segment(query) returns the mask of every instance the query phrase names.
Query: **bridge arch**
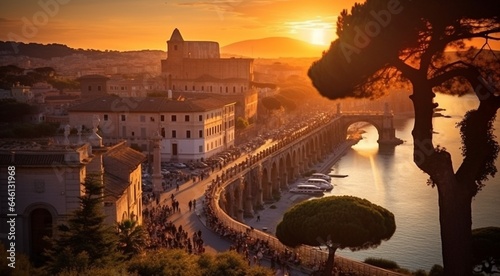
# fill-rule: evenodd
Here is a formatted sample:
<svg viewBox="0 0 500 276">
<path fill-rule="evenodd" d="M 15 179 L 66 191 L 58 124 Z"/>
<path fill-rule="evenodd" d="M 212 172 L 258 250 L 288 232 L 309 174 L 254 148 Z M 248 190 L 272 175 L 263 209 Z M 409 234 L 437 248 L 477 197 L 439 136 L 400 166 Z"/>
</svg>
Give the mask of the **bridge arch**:
<svg viewBox="0 0 500 276">
<path fill-rule="evenodd" d="M 347 135 L 347 131 L 348 127 L 355 123 L 360 122 L 366 122 L 372 125 L 377 129 L 378 136 L 378 141 L 379 145 L 397 145 L 402 143 L 402 140 L 398 139 L 395 135 L 395 129 L 393 125 L 393 114 L 386 112 L 382 113 L 378 112 L 368 112 L 364 113 L 353 113 L 343 114 L 340 118 L 342 122 L 340 128 L 341 133 L 345 138 Z"/>
</svg>

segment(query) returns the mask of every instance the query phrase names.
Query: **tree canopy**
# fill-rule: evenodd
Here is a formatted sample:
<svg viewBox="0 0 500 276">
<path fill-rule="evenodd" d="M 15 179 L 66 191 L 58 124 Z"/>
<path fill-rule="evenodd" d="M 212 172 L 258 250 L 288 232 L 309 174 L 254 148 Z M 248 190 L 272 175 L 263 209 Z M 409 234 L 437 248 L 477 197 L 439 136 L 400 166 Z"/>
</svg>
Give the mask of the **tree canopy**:
<svg viewBox="0 0 500 276">
<path fill-rule="evenodd" d="M 499 88 L 500 78 L 500 64 L 498 56 L 490 47 L 489 40 L 500 40 L 500 6 L 496 0 L 479 0 L 442 1 L 426 0 L 417 1 L 405 0 L 367 0 L 362 4 L 355 4 L 350 11 L 344 10 L 337 20 L 337 38 L 321 59 L 313 63 L 308 73 L 314 85 L 322 95 L 331 99 L 354 97 L 374 98 L 399 85 L 411 86 L 415 118 L 413 131 L 414 163 L 430 176 L 428 183 L 438 188 L 439 208 L 444 269 L 445 275 L 470 275 L 472 266 L 471 201 L 489 177 L 494 177 L 497 171 L 494 163 L 500 148 L 495 140 L 492 127 L 500 102 Z M 467 112 L 459 125 L 463 142 L 463 161 L 455 172 L 451 156 L 445 148 L 433 145 L 433 113 L 439 103 L 434 102 L 435 92 L 462 95 L 468 91 L 475 92 L 479 101 L 478 109 Z M 484 44 L 479 50 L 473 46 L 471 38 Z M 456 50 L 452 55 L 444 51 Z"/>
<path fill-rule="evenodd" d="M 351 196 L 332 196 L 319 199 L 306 201 L 293 207 L 285 213 L 283 219 L 277 226 L 276 235 L 280 241 L 289 246 L 295 247 L 302 244 L 314 246 L 322 245 L 323 242 L 329 240 L 338 245 L 340 249 L 348 248 L 354 251 L 376 247 L 384 240 L 389 240 L 395 231 L 396 227 L 394 215 L 389 211 L 380 206 L 373 204 L 367 200 Z"/>
<path fill-rule="evenodd" d="M 262 103 L 265 108 L 269 110 L 278 110 L 281 108 L 281 104 L 280 101 L 273 96 L 269 96 L 271 97 L 266 97 L 262 99 Z"/>
<path fill-rule="evenodd" d="M 477 77 L 475 70 L 470 67 L 474 61 L 481 62 L 482 58 L 474 59 L 477 50 L 467 48 L 467 40 L 474 38 L 495 39 L 494 34 L 499 32 L 499 9 L 497 1 L 491 0 L 474 1 L 470 0 L 453 1 L 449 0 L 444 1 L 378 0 L 368 0 L 362 4 L 354 4 L 350 13 L 346 10 L 342 11 L 337 22 L 337 34 L 339 38 L 333 42 L 323 57 L 312 65 L 308 73 L 314 85 L 322 95 L 331 99 L 350 97 L 375 97 L 381 94 L 383 90 L 399 81 L 408 80 L 420 70 L 435 86 L 442 85 L 446 80 L 461 76 L 466 78 L 471 73 L 473 78 Z M 491 79 L 498 80 L 498 63 L 496 68 L 479 68 L 484 73 L 488 74 Z M 457 50 L 466 51 L 457 56 L 446 56 L 444 50 Z M 447 93 L 457 93 L 460 91 L 447 89 Z"/>
<path fill-rule="evenodd" d="M 128 263 L 128 272 L 146 276 L 153 275 L 165 276 L 169 275 L 190 276 L 222 276 L 227 275 L 270 276 L 275 274 L 270 269 L 258 266 L 250 266 L 241 255 L 234 251 L 225 252 L 214 255 L 205 253 L 200 255 L 191 255 L 180 249 L 173 249 L 169 250 L 158 250 L 143 256 L 136 256 Z"/>
<path fill-rule="evenodd" d="M 313 246 L 328 246 L 329 254 L 324 275 L 330 275 L 333 267 L 335 250 L 348 248 L 352 251 L 377 247 L 384 240 L 390 239 L 396 230 L 395 218 L 391 212 L 380 206 L 374 204 L 365 199 L 349 196 L 332 196 L 319 199 L 306 201 L 294 206 L 285 213 L 281 222 L 277 225 L 276 236 L 285 245 L 295 247 L 303 244 Z"/>
</svg>

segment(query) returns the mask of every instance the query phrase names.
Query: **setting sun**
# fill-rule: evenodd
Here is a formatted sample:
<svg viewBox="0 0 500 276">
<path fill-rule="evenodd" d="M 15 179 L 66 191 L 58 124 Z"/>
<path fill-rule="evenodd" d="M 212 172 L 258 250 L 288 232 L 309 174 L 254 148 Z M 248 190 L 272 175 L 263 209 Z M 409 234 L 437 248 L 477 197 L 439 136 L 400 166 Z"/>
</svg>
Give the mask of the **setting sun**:
<svg viewBox="0 0 500 276">
<path fill-rule="evenodd" d="M 326 44 L 325 39 L 325 30 L 323 29 L 313 29 L 311 32 L 310 43 L 317 45 L 324 45 Z"/>
</svg>

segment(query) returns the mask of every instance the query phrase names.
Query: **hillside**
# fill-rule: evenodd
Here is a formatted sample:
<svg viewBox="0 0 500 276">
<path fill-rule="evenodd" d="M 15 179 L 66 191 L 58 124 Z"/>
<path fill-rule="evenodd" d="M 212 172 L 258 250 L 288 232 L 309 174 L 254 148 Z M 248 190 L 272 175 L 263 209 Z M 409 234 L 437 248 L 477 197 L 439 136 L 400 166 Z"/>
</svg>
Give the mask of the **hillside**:
<svg viewBox="0 0 500 276">
<path fill-rule="evenodd" d="M 227 56 L 229 55 L 256 58 L 275 58 L 298 57 L 320 57 L 323 51 L 327 50 L 328 46 L 322 46 L 310 44 L 306 42 L 294 39 L 282 37 L 271 37 L 267 38 L 241 41 L 227 45 L 221 48 L 221 53 Z"/>
<path fill-rule="evenodd" d="M 165 56 L 165 52 L 158 50 L 150 50 L 128 51 L 123 52 L 117 51 L 103 51 L 91 49 L 77 49 L 71 48 L 63 44 L 51 43 L 53 44 L 28 43 L 5 41 L 0 41 L 0 56 L 25 56 L 27 57 L 44 59 L 48 60 L 52 58 L 60 58 L 77 54 L 85 55 L 89 58 L 118 58 L 122 56 L 122 54 L 131 55 L 139 55 L 146 56 L 150 55 Z"/>
</svg>

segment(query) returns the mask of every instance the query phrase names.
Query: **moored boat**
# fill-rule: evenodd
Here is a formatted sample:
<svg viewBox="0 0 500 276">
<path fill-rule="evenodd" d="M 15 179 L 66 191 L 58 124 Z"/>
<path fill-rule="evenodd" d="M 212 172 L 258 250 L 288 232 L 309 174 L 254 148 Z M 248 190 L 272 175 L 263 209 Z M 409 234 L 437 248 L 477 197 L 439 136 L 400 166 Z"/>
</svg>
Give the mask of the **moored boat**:
<svg viewBox="0 0 500 276">
<path fill-rule="evenodd" d="M 348 175 L 344 175 L 334 174 L 329 174 L 330 177 L 340 178 L 344 178 L 349 176 Z"/>
<path fill-rule="evenodd" d="M 331 182 L 331 177 L 328 175 L 320 173 L 313 173 L 310 178 L 323 179 L 329 182 L 330 180 Z"/>
<path fill-rule="evenodd" d="M 314 185 L 302 184 L 298 184 L 297 187 L 290 189 L 290 192 L 294 193 L 303 194 L 308 194 L 316 196 L 320 196 L 324 195 L 324 190 Z"/>
<path fill-rule="evenodd" d="M 322 189 L 325 190 L 329 191 L 333 189 L 333 185 L 330 182 L 323 179 L 315 178 L 310 178 L 303 184 L 312 185 L 313 185 Z"/>
</svg>

